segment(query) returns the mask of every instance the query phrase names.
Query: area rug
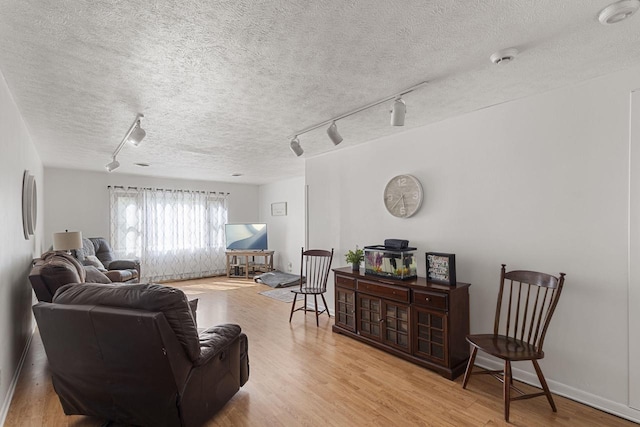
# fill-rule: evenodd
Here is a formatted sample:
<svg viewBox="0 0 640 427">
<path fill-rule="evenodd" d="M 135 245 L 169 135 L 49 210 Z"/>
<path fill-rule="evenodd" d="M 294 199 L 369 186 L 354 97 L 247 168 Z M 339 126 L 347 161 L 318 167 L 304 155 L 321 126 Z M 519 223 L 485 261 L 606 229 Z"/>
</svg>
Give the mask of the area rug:
<svg viewBox="0 0 640 427">
<path fill-rule="evenodd" d="M 287 288 L 280 288 L 276 289 L 260 292 L 260 294 L 279 301 L 290 303 L 293 301 L 295 294 L 291 292 L 291 289 Z"/>
<path fill-rule="evenodd" d="M 277 271 L 267 272 L 255 277 L 254 280 L 259 283 L 265 284 L 272 287 L 277 288 L 287 287 L 297 285 L 299 284 L 300 275 L 291 274 L 282 272 L 275 270 Z"/>
</svg>

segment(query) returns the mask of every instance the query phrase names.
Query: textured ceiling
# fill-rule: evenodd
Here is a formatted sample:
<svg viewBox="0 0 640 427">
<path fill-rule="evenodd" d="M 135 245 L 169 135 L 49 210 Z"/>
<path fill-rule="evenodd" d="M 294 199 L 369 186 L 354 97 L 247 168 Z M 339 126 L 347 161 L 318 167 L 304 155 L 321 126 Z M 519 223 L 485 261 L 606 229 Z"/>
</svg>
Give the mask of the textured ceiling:
<svg viewBox="0 0 640 427">
<path fill-rule="evenodd" d="M 486 1 L 366 0 L 142 1 L 0 0 L 0 69 L 46 166 L 102 171 L 138 112 L 145 114 L 142 124 L 148 135 L 138 148 L 125 146 L 118 157 L 122 167 L 112 172 L 248 183 L 266 183 L 304 174 L 304 159 L 507 101 L 532 95 L 640 64 L 640 13 L 617 25 L 600 25 L 596 16 L 609 0 L 496 0 Z M 426 80 L 429 84 L 405 96 L 408 112 L 404 128 L 389 126 L 389 102 L 337 122 L 344 141 L 334 148 L 323 127 L 299 137 L 306 154 L 297 159 L 289 150 L 287 139 L 297 131 L 390 95 Z M 508 65 L 493 65 L 488 58 L 494 51 L 515 46 L 521 54 Z M 134 166 L 136 162 L 150 163 L 149 167 Z"/>
</svg>

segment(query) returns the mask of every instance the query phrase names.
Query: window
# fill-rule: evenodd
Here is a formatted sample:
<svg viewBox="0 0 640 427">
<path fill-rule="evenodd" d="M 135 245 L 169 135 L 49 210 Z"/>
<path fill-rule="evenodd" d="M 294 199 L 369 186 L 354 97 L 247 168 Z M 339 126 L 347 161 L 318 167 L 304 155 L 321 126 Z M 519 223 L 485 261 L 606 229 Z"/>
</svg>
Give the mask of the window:
<svg viewBox="0 0 640 427">
<path fill-rule="evenodd" d="M 154 281 L 195 278 L 224 273 L 225 267 L 224 225 L 227 221 L 227 193 L 110 187 L 111 221 L 111 239 L 113 248 L 120 257 L 141 259 L 141 274 L 146 281 Z"/>
</svg>

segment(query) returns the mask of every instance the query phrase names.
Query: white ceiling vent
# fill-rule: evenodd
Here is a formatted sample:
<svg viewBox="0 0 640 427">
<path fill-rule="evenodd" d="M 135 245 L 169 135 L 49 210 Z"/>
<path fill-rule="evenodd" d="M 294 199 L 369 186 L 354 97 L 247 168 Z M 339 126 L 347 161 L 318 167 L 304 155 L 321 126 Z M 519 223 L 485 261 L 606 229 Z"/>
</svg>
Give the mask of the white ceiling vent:
<svg viewBox="0 0 640 427">
<path fill-rule="evenodd" d="M 603 24 L 614 24 L 622 21 L 633 15 L 640 7 L 640 0 L 622 0 L 608 6 L 601 11 L 598 16 L 598 20 Z"/>
</svg>

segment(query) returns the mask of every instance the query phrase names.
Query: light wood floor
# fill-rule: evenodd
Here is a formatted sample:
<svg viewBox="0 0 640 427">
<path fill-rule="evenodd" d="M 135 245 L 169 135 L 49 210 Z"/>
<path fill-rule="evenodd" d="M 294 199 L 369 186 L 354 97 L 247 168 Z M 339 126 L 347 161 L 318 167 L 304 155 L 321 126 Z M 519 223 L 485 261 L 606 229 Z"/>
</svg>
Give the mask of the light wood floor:
<svg viewBox="0 0 640 427">
<path fill-rule="evenodd" d="M 324 315 L 317 329 L 313 314 L 295 313 L 292 323 L 288 323 L 290 305 L 258 294 L 270 287 L 239 279 L 216 278 L 174 283 L 192 298 L 199 297 L 198 326 L 205 327 L 226 322 L 239 323 L 249 338 L 250 377 L 247 383 L 207 425 L 212 426 L 344 426 L 376 425 L 383 426 L 467 426 L 504 425 L 501 391 L 501 384 L 488 376 L 472 376 L 467 390 L 461 389 L 461 377 L 454 381 L 449 381 L 434 373 L 331 331 L 333 320 Z M 36 331 L 4 425 L 8 427 L 19 426 L 101 426 L 106 420 L 64 414 L 51 384 L 46 358 L 39 335 Z M 511 424 L 518 426 L 631 426 L 635 424 L 558 396 L 554 396 L 559 412 L 553 413 L 544 398 L 513 402 L 511 406 Z"/>
</svg>

